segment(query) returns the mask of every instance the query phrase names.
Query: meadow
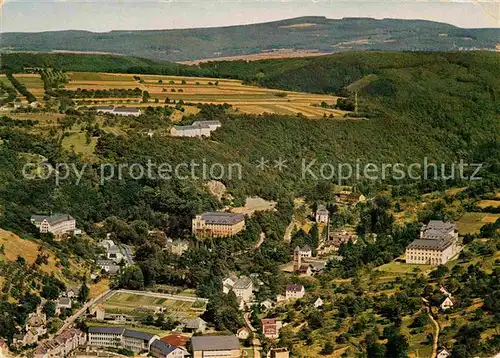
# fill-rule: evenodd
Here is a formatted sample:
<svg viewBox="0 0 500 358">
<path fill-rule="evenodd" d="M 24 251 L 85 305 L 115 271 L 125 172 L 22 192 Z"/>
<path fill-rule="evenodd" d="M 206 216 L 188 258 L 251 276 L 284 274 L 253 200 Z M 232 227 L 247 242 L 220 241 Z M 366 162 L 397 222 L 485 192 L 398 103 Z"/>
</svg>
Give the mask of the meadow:
<svg viewBox="0 0 500 358">
<path fill-rule="evenodd" d="M 466 212 L 460 219 L 457 223 L 458 229 L 460 235 L 471 234 L 479 233 L 481 227 L 488 223 L 493 223 L 500 218 L 500 214 L 489 213 L 479 212 Z"/>
<path fill-rule="evenodd" d="M 299 92 L 276 90 L 247 85 L 238 80 L 174 76 L 118 74 L 83 72 L 73 72 L 68 74 L 69 83 L 64 88 L 68 90 L 87 89 L 101 90 L 108 89 L 133 89 L 137 87 L 144 91 L 148 91 L 150 95 L 149 103 L 139 104 L 140 98 L 131 98 L 75 99 L 76 102 L 91 100 L 101 104 L 122 104 L 134 106 L 139 106 L 155 105 L 156 98 L 159 105 L 163 105 L 166 99 L 195 104 L 202 103 L 222 104 L 227 103 L 233 106 L 234 110 L 241 113 L 254 114 L 270 113 L 288 115 L 294 115 L 301 113 L 308 118 L 319 118 L 325 116 L 343 117 L 347 112 L 329 108 L 323 108 L 319 105 L 323 102 L 334 106 L 338 97 L 327 95 L 321 95 Z"/>
</svg>

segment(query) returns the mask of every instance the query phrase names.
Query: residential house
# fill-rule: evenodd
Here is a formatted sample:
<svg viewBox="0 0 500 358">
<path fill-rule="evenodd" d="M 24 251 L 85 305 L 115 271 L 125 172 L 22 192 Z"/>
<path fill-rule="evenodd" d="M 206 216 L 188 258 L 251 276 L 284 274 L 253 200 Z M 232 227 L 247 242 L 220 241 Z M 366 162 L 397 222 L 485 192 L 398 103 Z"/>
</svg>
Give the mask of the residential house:
<svg viewBox="0 0 500 358">
<path fill-rule="evenodd" d="M 78 286 L 67 286 L 67 287 L 63 295 L 66 297 L 73 299 L 73 298 L 77 298 L 79 295 L 80 287 Z"/>
<path fill-rule="evenodd" d="M 76 229 L 76 220 L 71 216 L 67 214 L 57 214 L 48 216 L 44 215 L 33 215 L 31 218 L 31 223 L 35 225 L 39 229 L 40 233 L 51 233 L 57 236 L 58 235 L 66 234 L 72 232 Z"/>
<path fill-rule="evenodd" d="M 315 221 L 319 223 L 328 224 L 329 220 L 329 212 L 324 205 L 319 205 L 316 211 L 315 220 Z"/>
<path fill-rule="evenodd" d="M 187 341 L 188 342 L 190 338 L 189 337 L 178 334 L 172 334 L 161 338 L 161 341 L 173 346 L 186 348 Z"/>
<path fill-rule="evenodd" d="M 273 308 L 275 304 L 272 300 L 268 299 L 264 300 L 266 301 L 261 302 L 261 307 L 266 308 L 264 309 L 269 310 Z"/>
<path fill-rule="evenodd" d="M 150 354 L 157 358 L 183 358 L 189 355 L 185 349 L 180 347 L 173 346 L 166 343 L 161 340 L 155 340 L 151 345 L 150 350 Z"/>
<path fill-rule="evenodd" d="M 199 238 L 214 237 L 228 237 L 233 236 L 245 229 L 245 219 L 244 215 L 224 212 L 208 212 L 196 216 L 192 221 L 192 231 L 195 236 Z"/>
<path fill-rule="evenodd" d="M 31 345 L 37 343 L 40 337 L 47 333 L 46 320 L 46 316 L 43 311 L 42 306 L 38 306 L 35 312 L 30 313 L 23 328 L 19 334 L 15 334 L 13 338 L 13 346 L 19 349 L 27 345 Z"/>
<path fill-rule="evenodd" d="M 110 274 L 115 274 L 119 273 L 120 269 L 120 266 L 115 263 L 114 261 L 110 260 L 96 260 L 96 265 L 103 271 Z"/>
<path fill-rule="evenodd" d="M 171 135 L 175 137 L 210 137 L 211 133 L 222 126 L 221 121 L 194 121 L 191 125 L 179 126 L 173 126 L 170 131 Z"/>
<path fill-rule="evenodd" d="M 261 322 L 262 332 L 265 337 L 271 339 L 277 339 L 279 336 L 279 332 L 282 327 L 282 321 L 275 319 L 277 318 L 272 318 L 270 319 L 262 319 Z"/>
<path fill-rule="evenodd" d="M 269 352 L 268 353 L 268 358 L 289 358 L 289 352 L 287 348 L 271 348 Z"/>
<path fill-rule="evenodd" d="M 315 301 L 313 305 L 314 305 L 315 308 L 319 308 L 323 306 L 324 303 L 322 299 L 320 298 L 322 297 L 318 297 L 316 301 Z"/>
<path fill-rule="evenodd" d="M 85 333 L 75 328 L 71 328 L 64 331 L 58 336 L 51 340 L 43 343 L 34 351 L 34 358 L 49 358 L 64 357 L 68 356 L 71 352 L 79 347 L 85 345 L 86 341 L 86 337 Z"/>
<path fill-rule="evenodd" d="M 301 276 L 311 276 L 312 274 L 312 268 L 310 264 L 301 264 L 301 265 L 297 271 L 297 273 Z"/>
<path fill-rule="evenodd" d="M 190 244 L 188 240 L 184 240 L 180 239 L 176 240 L 168 239 L 165 248 L 169 251 L 176 255 L 180 256 L 189 248 Z"/>
<path fill-rule="evenodd" d="M 222 283 L 223 285 L 223 293 L 228 294 L 232 289 L 238 278 L 236 275 L 232 275 L 232 276 L 225 278 Z"/>
<path fill-rule="evenodd" d="M 252 280 L 248 277 L 244 276 L 241 276 L 234 284 L 232 288 L 232 289 L 235 294 L 237 298 L 241 298 L 245 303 L 247 303 L 251 301 L 253 296 L 253 284 Z"/>
<path fill-rule="evenodd" d="M 186 331 L 194 333 L 204 333 L 206 329 L 207 323 L 202 319 L 198 317 L 194 319 L 192 319 L 186 320 L 182 322 Z"/>
<path fill-rule="evenodd" d="M 61 313 L 63 309 L 71 309 L 72 307 L 72 301 L 70 298 L 66 297 L 62 297 L 57 301 L 56 308 L 56 314 L 60 314 Z"/>
<path fill-rule="evenodd" d="M 239 346 L 239 342 L 237 336 L 194 336 L 191 340 L 192 358 L 240 358 L 242 353 Z"/>
<path fill-rule="evenodd" d="M 446 349 L 442 349 L 437 355 L 436 358 L 447 358 L 451 356 L 451 355 Z"/>
<path fill-rule="evenodd" d="M 444 301 L 441 303 L 440 308 L 444 311 L 448 309 L 453 308 L 454 305 L 453 302 L 450 297 L 446 297 Z"/>
<path fill-rule="evenodd" d="M 296 247 L 295 251 L 296 250 L 298 249 L 298 251 L 300 254 L 302 258 L 311 258 L 312 256 L 312 250 L 310 246 L 308 245 L 303 246 L 305 247 L 299 248 L 301 247 Z"/>
<path fill-rule="evenodd" d="M 238 330 L 236 336 L 241 340 L 245 340 L 250 336 L 250 332 L 247 327 L 243 327 Z"/>
<path fill-rule="evenodd" d="M 421 228 L 420 237 L 412 242 L 406 249 L 406 263 L 413 264 L 429 264 L 433 266 L 443 265 L 459 253 L 460 249 L 458 242 L 458 231 L 455 223 L 433 220 Z"/>
<path fill-rule="evenodd" d="M 304 286 L 296 284 L 288 284 L 286 287 L 285 294 L 285 298 L 287 299 L 300 298 L 304 297 L 305 293 L 305 291 Z"/>
</svg>

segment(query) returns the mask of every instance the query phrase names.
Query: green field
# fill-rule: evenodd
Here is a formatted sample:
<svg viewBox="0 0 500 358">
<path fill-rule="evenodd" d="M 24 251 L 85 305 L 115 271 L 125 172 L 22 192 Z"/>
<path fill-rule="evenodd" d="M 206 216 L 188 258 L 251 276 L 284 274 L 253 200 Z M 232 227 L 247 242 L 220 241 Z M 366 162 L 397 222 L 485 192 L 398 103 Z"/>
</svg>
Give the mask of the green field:
<svg viewBox="0 0 500 358">
<path fill-rule="evenodd" d="M 463 215 L 457 223 L 460 236 L 461 235 L 470 234 L 474 234 L 479 232 L 480 228 L 486 224 L 495 222 L 499 217 L 500 219 L 500 214 L 473 212 L 468 212 Z"/>
</svg>

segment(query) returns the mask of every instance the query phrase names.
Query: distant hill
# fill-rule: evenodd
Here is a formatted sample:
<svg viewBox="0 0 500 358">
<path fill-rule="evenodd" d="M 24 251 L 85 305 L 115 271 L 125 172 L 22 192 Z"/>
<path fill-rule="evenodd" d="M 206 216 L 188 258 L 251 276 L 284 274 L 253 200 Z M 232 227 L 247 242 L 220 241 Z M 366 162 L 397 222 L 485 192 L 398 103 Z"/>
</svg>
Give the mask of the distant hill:
<svg viewBox="0 0 500 358">
<path fill-rule="evenodd" d="M 324 17 L 302 17 L 285 20 L 258 24 L 210 28 L 138 31 L 114 31 L 103 33 L 96 33 L 85 31 L 56 31 L 36 33 L 1 33 L 1 51 L 82 51 L 111 53 L 143 57 L 151 59 L 175 61 L 187 61 L 200 59 L 254 54 L 279 49 L 290 49 L 304 51 L 318 51 L 327 53 L 357 50 L 426 51 L 466 50 L 473 49 L 495 49 L 500 37 L 500 29 L 463 29 L 448 24 L 419 20 L 411 20 L 358 18 L 328 19 Z"/>
</svg>

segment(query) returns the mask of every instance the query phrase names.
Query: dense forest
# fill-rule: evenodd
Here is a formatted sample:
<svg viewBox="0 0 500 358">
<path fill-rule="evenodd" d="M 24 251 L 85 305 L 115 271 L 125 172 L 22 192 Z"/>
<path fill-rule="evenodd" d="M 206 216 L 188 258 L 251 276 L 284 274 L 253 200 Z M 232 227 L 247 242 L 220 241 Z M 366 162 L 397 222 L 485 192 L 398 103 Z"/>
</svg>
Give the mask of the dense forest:
<svg viewBox="0 0 500 358">
<path fill-rule="evenodd" d="M 448 24 L 421 20 L 354 18 L 333 19 L 317 16 L 310 16 L 257 24 L 209 28 L 138 31 L 113 31 L 105 33 L 94 33 L 86 31 L 51 31 L 40 33 L 2 33 L 2 47 L 19 51 L 93 51 L 145 57 L 144 58 L 174 61 L 186 61 L 198 59 L 250 54 L 281 49 L 311 50 L 328 53 L 332 52 L 364 50 L 407 51 L 448 51 L 462 48 L 487 49 L 494 49 L 498 41 L 499 29 L 463 29 Z"/>
</svg>

